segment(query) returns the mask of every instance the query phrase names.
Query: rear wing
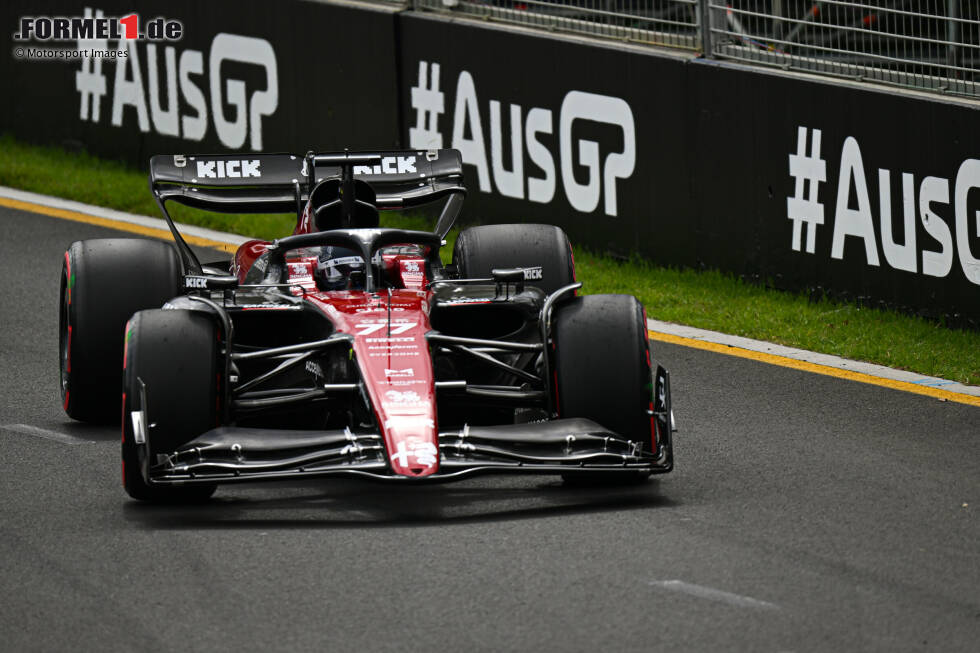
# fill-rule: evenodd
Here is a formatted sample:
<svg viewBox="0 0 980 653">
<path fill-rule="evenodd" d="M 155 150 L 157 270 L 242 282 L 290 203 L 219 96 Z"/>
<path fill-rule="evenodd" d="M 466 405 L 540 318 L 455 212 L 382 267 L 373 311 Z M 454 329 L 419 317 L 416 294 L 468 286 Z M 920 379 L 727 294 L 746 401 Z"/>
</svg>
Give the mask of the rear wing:
<svg viewBox="0 0 980 653">
<path fill-rule="evenodd" d="M 352 163 L 353 178 L 367 182 L 376 191 L 378 209 L 394 209 L 415 206 L 433 201 L 455 192 L 465 192 L 462 181 L 462 160 L 458 150 L 444 149 L 427 151 L 413 150 L 377 152 L 308 153 L 303 156 L 289 154 L 157 155 L 150 158 L 150 189 L 163 201 L 169 200 L 212 211 L 240 213 L 261 212 L 292 212 L 305 201 L 316 184 L 326 179 L 342 179 L 345 166 Z"/>
<path fill-rule="evenodd" d="M 322 181 L 336 179 L 347 187 L 356 180 L 366 182 L 376 194 L 375 201 L 378 210 L 408 208 L 448 198 L 434 231 L 442 238 L 448 232 L 460 210 L 464 193 L 461 153 L 452 149 L 365 152 L 309 153 L 302 156 L 289 154 L 245 153 L 214 155 L 157 155 L 150 158 L 150 189 L 169 224 L 187 267 L 199 271 L 200 265 L 180 235 L 166 209 L 166 202 L 171 201 L 211 211 L 237 213 L 296 213 L 298 218 L 314 187 Z"/>
</svg>

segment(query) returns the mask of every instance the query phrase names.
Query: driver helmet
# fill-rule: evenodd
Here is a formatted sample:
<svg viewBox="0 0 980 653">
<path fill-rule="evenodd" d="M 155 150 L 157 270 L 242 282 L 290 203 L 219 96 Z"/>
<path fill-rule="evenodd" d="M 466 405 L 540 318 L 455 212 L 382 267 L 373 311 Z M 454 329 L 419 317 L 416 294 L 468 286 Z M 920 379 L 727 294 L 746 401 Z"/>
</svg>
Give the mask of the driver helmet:
<svg viewBox="0 0 980 653">
<path fill-rule="evenodd" d="M 323 247 L 318 257 L 314 277 L 319 290 L 363 290 L 365 286 L 365 267 L 363 259 L 357 252 L 348 248 L 327 245 Z"/>
</svg>

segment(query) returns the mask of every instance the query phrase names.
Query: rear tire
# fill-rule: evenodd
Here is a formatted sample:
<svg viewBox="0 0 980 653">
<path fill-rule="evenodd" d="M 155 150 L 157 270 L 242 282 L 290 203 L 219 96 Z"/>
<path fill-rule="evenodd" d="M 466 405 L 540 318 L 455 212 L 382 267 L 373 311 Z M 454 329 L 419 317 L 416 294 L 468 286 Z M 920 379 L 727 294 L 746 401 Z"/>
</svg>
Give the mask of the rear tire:
<svg viewBox="0 0 980 653">
<path fill-rule="evenodd" d="M 173 247 L 161 241 L 137 239 L 96 239 L 74 242 L 66 252 L 62 270 L 59 326 L 61 391 L 64 410 L 73 419 L 92 422 L 111 422 L 118 418 L 120 378 L 123 360 L 123 335 L 126 322 L 133 313 L 144 308 L 158 307 L 179 293 L 180 261 Z"/>
<path fill-rule="evenodd" d="M 650 411 L 653 407 L 653 385 L 647 332 L 642 305 L 636 298 L 628 295 L 592 295 L 574 298 L 557 309 L 554 321 L 555 363 L 558 411 L 561 418 L 578 417 L 588 418 L 627 439 L 640 442 L 645 452 L 656 452 Z M 622 472 L 576 474 L 572 472 L 562 476 L 567 482 L 634 482 L 647 478 L 650 473 L 640 472 L 633 474 Z"/>
<path fill-rule="evenodd" d="M 503 225 L 487 225 L 468 228 L 460 233 L 454 248 L 453 259 L 461 278 L 488 278 L 492 269 L 516 268 L 541 268 L 541 279 L 527 279 L 528 284 L 539 288 L 549 294 L 562 287 L 575 282 L 574 263 L 570 244 L 563 230 L 554 225 L 532 224 L 507 224 Z"/>
<path fill-rule="evenodd" d="M 156 309 L 137 312 L 127 324 L 123 394 L 122 459 L 124 488 L 131 497 L 143 501 L 166 502 L 202 501 L 211 496 L 216 488 L 215 484 L 178 486 L 148 485 L 143 475 L 144 457 L 148 456 L 151 463 L 155 462 L 157 454 L 169 453 L 219 424 L 218 401 L 218 381 L 219 377 L 217 328 L 207 315 L 184 310 L 164 310 Z M 146 445 L 136 445 L 131 413 L 142 408 L 146 411 Z M 145 390 L 146 406 L 141 406 L 141 383 Z"/>
</svg>

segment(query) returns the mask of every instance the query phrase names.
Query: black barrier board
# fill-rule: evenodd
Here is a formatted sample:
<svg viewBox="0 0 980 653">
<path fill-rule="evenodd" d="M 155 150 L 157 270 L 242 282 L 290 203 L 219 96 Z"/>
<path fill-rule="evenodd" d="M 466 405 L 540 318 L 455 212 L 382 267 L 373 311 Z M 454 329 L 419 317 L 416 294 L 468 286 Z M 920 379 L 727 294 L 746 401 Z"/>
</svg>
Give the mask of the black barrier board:
<svg viewBox="0 0 980 653">
<path fill-rule="evenodd" d="M 693 247 L 685 220 L 689 210 L 687 113 L 684 100 L 686 56 L 648 56 L 638 47 L 588 46 L 574 40 L 406 13 L 400 17 L 403 139 L 408 147 L 453 147 L 462 150 L 468 191 L 465 216 L 493 222 L 540 222 L 561 225 L 574 241 L 617 252 L 644 251 L 663 263 L 688 264 Z"/>
<path fill-rule="evenodd" d="M 697 193 L 696 238 L 704 259 L 724 269 L 768 279 L 782 288 L 825 290 L 830 294 L 937 316 L 948 315 L 957 323 L 980 324 L 980 167 L 980 105 L 843 82 L 815 80 L 741 66 L 695 61 L 690 66 L 694 145 L 701 167 L 691 178 L 699 187 L 710 184 L 711 192 Z"/>
<path fill-rule="evenodd" d="M 717 268 L 793 290 L 814 290 L 975 324 L 980 323 L 980 194 L 980 114 L 979 105 L 831 80 L 822 80 L 668 54 L 658 50 L 598 43 L 415 14 L 400 15 L 403 139 L 409 147 L 460 147 L 470 192 L 465 216 L 489 222 L 547 222 L 564 227 L 575 243 L 625 256 L 636 252 L 660 264 Z M 881 189 L 888 184 L 884 213 L 891 217 L 882 223 Z M 821 139 L 815 156 L 811 154 L 817 132 Z"/>
<path fill-rule="evenodd" d="M 144 2 L 135 10 L 146 37 L 154 21 L 163 32 L 156 40 L 94 33 L 58 40 L 55 21 L 111 18 L 115 30 L 129 29 L 133 8 L 115 0 L 84 8 L 66 1 L 16 2 L 0 5 L 0 24 L 7 25 L 9 53 L 0 57 L 0 129 L 35 143 L 78 144 L 93 152 L 145 167 L 149 155 L 193 152 L 282 151 L 455 147 L 461 150 L 469 193 L 464 216 L 488 222 L 541 222 L 562 225 L 576 243 L 625 256 L 636 252 L 660 264 L 722 269 L 788 289 L 817 290 L 978 325 L 980 317 L 980 104 L 693 58 L 690 53 L 594 41 L 374 7 L 307 2 Z M 37 52 L 75 51 L 58 61 Z M 179 39 L 165 32 L 170 23 L 180 24 Z"/>
<path fill-rule="evenodd" d="M 30 142 L 81 146 L 91 152 L 146 167 L 149 155 L 187 152 L 344 150 L 399 147 L 395 58 L 395 14 L 392 10 L 315 2 L 261 2 L 174 0 L 135 3 L 112 0 L 88 3 L 51 0 L 17 1 L 0 5 L 0 24 L 8 39 L 0 70 L 5 92 L 0 100 L 0 129 Z M 57 19 L 78 20 L 81 27 L 99 28 L 98 18 L 111 18 L 108 25 L 116 34 L 76 33 L 61 41 L 54 34 Z M 142 38 L 129 39 L 117 19 L 133 25 L 132 14 Z M 179 39 L 167 38 L 166 25 L 180 25 Z M 162 18 L 163 37 L 151 41 L 150 32 L 158 27 Z"/>
</svg>

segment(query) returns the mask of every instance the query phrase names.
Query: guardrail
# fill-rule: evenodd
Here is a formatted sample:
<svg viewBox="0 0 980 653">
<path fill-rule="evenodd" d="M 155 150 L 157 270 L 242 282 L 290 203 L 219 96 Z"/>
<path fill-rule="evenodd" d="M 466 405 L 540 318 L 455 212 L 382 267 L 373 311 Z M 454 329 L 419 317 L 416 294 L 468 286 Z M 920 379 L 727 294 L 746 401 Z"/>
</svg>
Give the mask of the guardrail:
<svg viewBox="0 0 980 653">
<path fill-rule="evenodd" d="M 980 3 L 969 0 L 403 0 L 407 8 L 467 15 L 554 31 L 578 33 L 596 37 L 693 50 L 708 56 L 980 99 Z"/>
</svg>

